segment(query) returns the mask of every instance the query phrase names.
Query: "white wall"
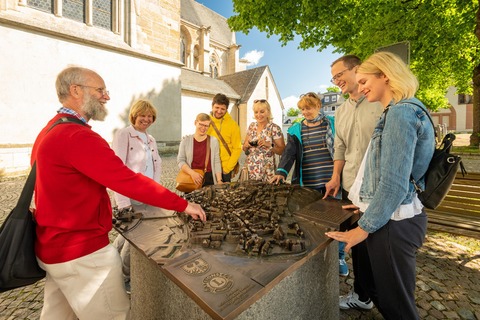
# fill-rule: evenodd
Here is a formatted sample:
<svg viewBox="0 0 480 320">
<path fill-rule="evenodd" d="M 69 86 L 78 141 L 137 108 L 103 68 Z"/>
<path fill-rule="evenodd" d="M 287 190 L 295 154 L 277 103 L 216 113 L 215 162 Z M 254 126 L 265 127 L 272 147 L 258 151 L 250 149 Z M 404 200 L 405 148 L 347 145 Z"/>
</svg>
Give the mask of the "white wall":
<svg viewBox="0 0 480 320">
<path fill-rule="evenodd" d="M 55 80 L 58 73 L 68 65 L 79 65 L 97 71 L 104 79 L 111 98 L 107 105 L 109 115 L 104 122 L 90 122 L 94 130 L 100 134 L 108 141 L 112 140 L 114 130 L 125 126 L 126 124 L 122 117 L 127 115 L 132 102 L 138 98 L 147 98 L 153 101 L 159 112 L 159 117 L 151 132 L 157 140 L 180 140 L 180 85 L 179 81 L 180 67 L 165 64 L 157 60 L 124 54 L 76 42 L 72 42 L 46 35 L 39 34 L 0 25 L 0 113 L 0 144 L 31 144 L 41 129 L 60 107 L 55 90 Z M 173 125 L 166 129 L 166 124 Z"/>
<path fill-rule="evenodd" d="M 189 134 L 193 134 L 195 131 L 195 127 L 194 122 L 196 117 L 199 113 L 203 113 L 210 114 L 212 108 L 211 104 L 212 100 L 212 97 L 208 98 L 203 98 L 196 96 L 190 95 L 184 92 L 182 95 L 182 99 L 181 103 L 182 107 L 182 124 L 181 133 L 182 137 Z M 231 109 L 229 107 L 229 112 Z"/>
<path fill-rule="evenodd" d="M 271 79 L 271 75 L 265 71 L 260 80 L 257 86 L 252 94 L 250 99 L 247 104 L 247 129 L 250 123 L 255 121 L 254 116 L 253 108 L 254 100 L 259 99 L 267 99 L 270 105 L 272 113 L 274 123 L 282 127 L 283 110 L 281 106 L 281 101 L 275 90 L 274 91 L 275 86 Z M 268 96 L 266 92 L 265 80 L 268 76 Z"/>
</svg>

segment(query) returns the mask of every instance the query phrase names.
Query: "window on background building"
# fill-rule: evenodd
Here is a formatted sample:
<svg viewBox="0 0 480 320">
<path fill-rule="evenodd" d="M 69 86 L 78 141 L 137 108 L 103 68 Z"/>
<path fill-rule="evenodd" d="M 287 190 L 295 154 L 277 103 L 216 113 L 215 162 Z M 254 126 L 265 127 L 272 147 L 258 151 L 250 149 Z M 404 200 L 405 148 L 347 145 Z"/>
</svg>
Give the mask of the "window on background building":
<svg viewBox="0 0 480 320">
<path fill-rule="evenodd" d="M 215 79 L 218 78 L 219 74 L 218 69 L 218 62 L 215 56 L 213 55 L 211 55 L 210 58 L 210 71 L 211 77 Z"/>
<path fill-rule="evenodd" d="M 337 101 L 337 97 L 338 96 L 334 95 L 332 97 L 332 102 L 336 102 Z"/>
<path fill-rule="evenodd" d="M 185 38 L 182 36 L 180 40 L 180 58 L 181 62 L 185 64 L 186 66 L 186 47 Z"/>
<path fill-rule="evenodd" d="M 85 9 L 84 2 L 79 0 L 63 0 L 63 9 L 62 13 L 63 17 L 71 19 L 80 22 L 85 22 Z"/>
<path fill-rule="evenodd" d="M 472 96 L 467 94 L 459 94 L 458 97 L 458 104 L 468 104 L 472 103 Z"/>
<path fill-rule="evenodd" d="M 196 70 L 198 70 L 199 64 L 199 50 L 197 44 L 194 48 L 194 64 L 193 68 Z"/>
<path fill-rule="evenodd" d="M 326 103 L 330 102 L 330 97 L 329 96 L 325 96 L 324 100 Z"/>
<path fill-rule="evenodd" d="M 109 30 L 112 30 L 112 1 L 98 0 L 93 0 L 93 25 L 99 27 Z"/>
<path fill-rule="evenodd" d="M 52 13 L 53 13 L 54 3 L 54 1 L 52 0 L 28 0 L 27 3 L 28 6 L 45 12 Z"/>
<path fill-rule="evenodd" d="M 118 3 L 120 0 L 105 1 L 107 0 L 93 0 L 89 1 L 77 0 L 27 0 L 26 3 L 28 7 L 50 13 L 62 17 L 90 25 L 119 33 L 121 26 L 117 26 L 114 31 L 113 23 L 114 19 L 118 23 L 120 17 L 120 13 L 118 9 Z M 91 15 L 86 14 L 91 11 Z M 116 10 L 113 9 L 115 5 Z"/>
</svg>

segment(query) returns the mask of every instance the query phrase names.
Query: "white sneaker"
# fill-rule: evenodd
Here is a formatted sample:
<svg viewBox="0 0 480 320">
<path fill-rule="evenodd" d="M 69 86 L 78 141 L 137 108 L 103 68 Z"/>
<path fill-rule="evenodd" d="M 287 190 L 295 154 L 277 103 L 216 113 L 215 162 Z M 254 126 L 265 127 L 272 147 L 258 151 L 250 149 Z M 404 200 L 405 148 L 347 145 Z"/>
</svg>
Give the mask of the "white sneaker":
<svg viewBox="0 0 480 320">
<path fill-rule="evenodd" d="M 360 301 L 359 298 L 358 294 L 353 291 L 351 291 L 345 296 L 340 296 L 339 303 L 339 307 L 344 310 L 352 308 L 369 310 L 373 308 L 373 302 L 369 299 L 365 302 Z"/>
</svg>

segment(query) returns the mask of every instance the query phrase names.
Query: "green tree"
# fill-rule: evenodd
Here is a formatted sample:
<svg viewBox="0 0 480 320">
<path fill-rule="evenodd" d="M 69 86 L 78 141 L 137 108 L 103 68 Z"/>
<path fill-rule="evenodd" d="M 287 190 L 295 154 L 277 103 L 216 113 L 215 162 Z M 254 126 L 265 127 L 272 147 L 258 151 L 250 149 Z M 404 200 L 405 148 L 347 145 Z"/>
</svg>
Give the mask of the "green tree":
<svg viewBox="0 0 480 320">
<path fill-rule="evenodd" d="M 233 30 L 248 33 L 254 26 L 269 36 L 278 35 L 280 42 L 284 45 L 298 36 L 302 38 L 298 48 L 304 49 L 316 47 L 320 51 L 331 45 L 340 53 L 354 53 L 364 59 L 374 52 L 376 48 L 404 41 L 409 41 L 411 50 L 410 67 L 419 79 L 420 87 L 417 96 L 432 110 L 448 107 L 445 94 L 449 86 L 455 86 L 459 93 L 473 94 L 473 133 L 470 138 L 471 146 L 478 146 L 480 127 L 480 55 L 479 51 L 480 29 L 480 21 L 479 0 L 338 0 L 333 3 L 327 0 L 284 0 L 280 1 L 262 0 L 233 0 L 235 14 L 227 20 Z"/>
<path fill-rule="evenodd" d="M 330 86 L 332 87 L 327 87 L 326 90 L 328 92 L 340 92 L 340 88 L 336 86 Z"/>
<path fill-rule="evenodd" d="M 292 117 L 298 116 L 300 112 L 301 111 L 297 108 L 294 108 L 292 107 L 287 110 L 287 116 Z"/>
</svg>

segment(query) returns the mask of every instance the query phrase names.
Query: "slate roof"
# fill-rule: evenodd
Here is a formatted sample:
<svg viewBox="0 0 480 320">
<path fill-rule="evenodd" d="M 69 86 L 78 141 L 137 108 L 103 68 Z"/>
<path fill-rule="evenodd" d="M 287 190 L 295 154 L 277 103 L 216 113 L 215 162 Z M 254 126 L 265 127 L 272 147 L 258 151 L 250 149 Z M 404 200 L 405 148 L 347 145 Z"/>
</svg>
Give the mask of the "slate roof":
<svg viewBox="0 0 480 320">
<path fill-rule="evenodd" d="M 222 76 L 217 79 L 222 80 L 235 90 L 241 97 L 240 103 L 247 103 L 253 92 L 257 86 L 260 79 L 263 74 L 268 67 L 269 66 L 263 66 L 255 68 L 249 69 L 231 74 Z"/>
<path fill-rule="evenodd" d="M 227 19 L 219 14 L 199 3 L 193 0 L 181 0 L 181 18 L 195 25 L 199 26 L 211 27 L 210 38 L 227 46 L 234 44 L 232 40 L 232 33 L 227 23 Z M 218 0 L 222 2 L 226 0 Z"/>
<path fill-rule="evenodd" d="M 218 93 L 224 93 L 227 97 L 235 99 L 240 99 L 240 95 L 228 84 L 224 81 L 205 76 L 197 72 L 183 68 L 182 68 L 180 77 L 181 85 L 182 90 L 188 90 L 200 93 L 210 94 L 214 95 Z"/>
</svg>

